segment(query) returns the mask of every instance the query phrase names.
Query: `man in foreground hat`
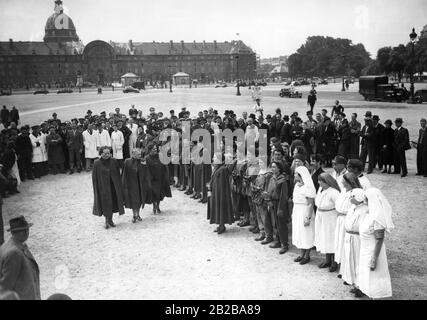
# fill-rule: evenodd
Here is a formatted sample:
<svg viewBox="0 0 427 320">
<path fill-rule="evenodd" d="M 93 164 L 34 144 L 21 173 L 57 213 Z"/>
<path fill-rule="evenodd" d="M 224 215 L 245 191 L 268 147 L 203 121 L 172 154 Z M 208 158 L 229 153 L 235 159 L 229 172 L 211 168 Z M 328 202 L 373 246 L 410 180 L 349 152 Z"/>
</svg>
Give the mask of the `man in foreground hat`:
<svg viewBox="0 0 427 320">
<path fill-rule="evenodd" d="M 393 173 L 397 174 L 401 173 L 401 177 L 406 177 L 408 172 L 407 170 L 406 157 L 405 151 L 411 149 L 409 138 L 409 133 L 407 129 L 402 127 L 403 122 L 402 118 L 396 118 L 395 123 L 396 127 L 394 135 L 394 146 L 396 151 L 395 172 Z"/>
<path fill-rule="evenodd" d="M 29 236 L 29 228 L 33 225 L 27 222 L 23 216 L 18 217 L 10 220 L 10 227 L 7 231 L 11 232 L 11 238 L 0 247 L 0 286 L 5 290 L 15 291 L 21 300 L 41 300 L 39 274 L 39 269 L 36 261 L 25 243 Z"/>
</svg>

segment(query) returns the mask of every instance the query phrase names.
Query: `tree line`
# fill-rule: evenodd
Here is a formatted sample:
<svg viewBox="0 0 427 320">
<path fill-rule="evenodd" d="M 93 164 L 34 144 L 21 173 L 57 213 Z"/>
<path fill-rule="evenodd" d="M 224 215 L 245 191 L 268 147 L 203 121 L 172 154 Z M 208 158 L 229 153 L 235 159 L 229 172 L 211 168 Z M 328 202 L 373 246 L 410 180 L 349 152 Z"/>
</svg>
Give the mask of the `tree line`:
<svg viewBox="0 0 427 320">
<path fill-rule="evenodd" d="M 412 43 L 402 44 L 395 47 L 385 47 L 378 50 L 376 59 L 372 59 L 363 44 L 353 44 L 351 40 L 347 39 L 336 38 L 320 36 L 312 36 L 307 38 L 306 42 L 293 54 L 288 59 L 289 76 L 310 78 L 314 76 L 320 77 L 335 76 L 351 76 L 358 77 L 362 75 L 375 75 L 379 74 L 392 75 L 401 80 L 404 74 L 417 73 L 421 73 L 427 70 L 427 39 L 419 39 L 414 48 L 414 55 L 412 55 Z"/>
</svg>

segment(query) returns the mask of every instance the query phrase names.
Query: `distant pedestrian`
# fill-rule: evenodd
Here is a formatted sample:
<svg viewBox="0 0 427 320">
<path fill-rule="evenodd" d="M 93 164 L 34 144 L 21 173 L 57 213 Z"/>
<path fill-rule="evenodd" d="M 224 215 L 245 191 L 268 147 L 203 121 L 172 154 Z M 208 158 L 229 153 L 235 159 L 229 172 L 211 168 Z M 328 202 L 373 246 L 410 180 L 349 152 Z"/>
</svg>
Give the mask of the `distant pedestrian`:
<svg viewBox="0 0 427 320">
<path fill-rule="evenodd" d="M 29 236 L 29 228 L 33 225 L 27 222 L 23 216 L 18 217 L 10 220 L 10 227 L 8 230 L 12 235 L 10 239 L 0 247 L 0 286 L 4 289 L 16 292 L 21 300 L 41 300 L 39 273 L 39 268 L 37 263 L 30 251 L 25 243 Z"/>
<path fill-rule="evenodd" d="M 311 113 L 313 113 L 314 107 L 317 100 L 316 91 L 313 89 L 312 89 L 309 94 L 307 100 L 307 104 L 308 106 L 309 104 Z"/>
</svg>

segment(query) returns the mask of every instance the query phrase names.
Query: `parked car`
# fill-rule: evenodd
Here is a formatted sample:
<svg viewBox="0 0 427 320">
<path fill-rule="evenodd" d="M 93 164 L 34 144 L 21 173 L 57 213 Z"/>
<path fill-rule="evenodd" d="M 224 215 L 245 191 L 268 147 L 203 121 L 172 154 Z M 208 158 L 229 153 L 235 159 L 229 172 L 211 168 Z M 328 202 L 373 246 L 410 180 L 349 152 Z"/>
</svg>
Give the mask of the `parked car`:
<svg viewBox="0 0 427 320">
<path fill-rule="evenodd" d="M 140 90 L 145 90 L 145 82 L 141 82 L 143 81 L 139 82 L 134 82 L 132 85 L 133 88 Z"/>
<path fill-rule="evenodd" d="M 214 87 L 217 88 L 226 88 L 227 86 L 227 84 L 225 83 L 219 83 Z"/>
<path fill-rule="evenodd" d="M 57 94 L 69 93 L 73 93 L 73 90 L 69 88 L 64 88 L 66 89 L 61 89 L 57 91 Z"/>
<path fill-rule="evenodd" d="M 280 90 L 279 96 L 283 98 L 283 97 L 294 98 L 302 98 L 302 93 L 297 91 L 291 92 L 292 91 L 288 88 L 284 88 Z"/>
<path fill-rule="evenodd" d="M 320 85 L 328 85 L 328 83 L 329 83 L 327 79 L 324 79 L 320 81 L 319 84 Z"/>
<path fill-rule="evenodd" d="M 32 94 L 36 95 L 41 94 L 49 94 L 49 91 L 45 89 L 39 89 L 41 90 L 37 90 Z"/>
<path fill-rule="evenodd" d="M 290 86 L 292 82 L 293 81 L 287 81 L 283 84 L 286 86 Z"/>
<path fill-rule="evenodd" d="M 123 93 L 139 93 L 141 92 L 137 89 L 129 86 L 130 87 L 126 87 L 123 91 Z"/>
<path fill-rule="evenodd" d="M 415 99 L 416 102 L 422 104 L 420 103 L 427 102 L 427 89 L 419 89 L 421 90 L 417 90 L 414 95 Z"/>
<path fill-rule="evenodd" d="M 289 84 L 292 86 L 301 86 L 301 83 L 298 81 L 293 81 Z"/>
<path fill-rule="evenodd" d="M 0 89 L 0 96 L 9 96 L 11 95 L 11 91 L 10 90 L 6 90 L 6 91 L 2 89 L 1 91 Z"/>
</svg>

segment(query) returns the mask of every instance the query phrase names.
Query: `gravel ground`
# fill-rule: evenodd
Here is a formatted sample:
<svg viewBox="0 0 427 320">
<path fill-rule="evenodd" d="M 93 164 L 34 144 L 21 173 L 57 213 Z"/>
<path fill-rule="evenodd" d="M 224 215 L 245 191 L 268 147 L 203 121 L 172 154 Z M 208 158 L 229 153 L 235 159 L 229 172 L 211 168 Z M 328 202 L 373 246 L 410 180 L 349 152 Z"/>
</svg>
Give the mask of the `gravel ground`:
<svg viewBox="0 0 427 320">
<path fill-rule="evenodd" d="M 40 266 L 42 298 L 46 298 L 57 291 L 78 299 L 354 299 L 336 275 L 317 268 L 321 256 L 313 254 L 310 264 L 302 266 L 293 262 L 298 253 L 294 247 L 282 257 L 277 250 L 262 246 L 253 240 L 254 236 L 249 231 L 233 226 L 221 237 L 211 231 L 215 228 L 206 221 L 206 207 L 173 189 L 173 198 L 162 203 L 163 214 L 153 216 L 151 206 L 142 211 L 143 222 L 131 224 L 131 213 L 128 209 L 123 217 L 114 217 L 118 228 L 107 230 L 103 229 L 103 219 L 92 215 L 91 210 L 93 198 L 90 174 L 48 176 L 36 181 L 26 182 L 20 186 L 21 194 L 5 199 L 3 213 L 5 222 L 19 214 L 25 215 L 29 221 L 34 223 L 28 244 Z M 405 180 L 396 175 L 382 175 L 377 172 L 369 176 L 372 183 L 383 191 L 392 204 L 395 230 L 386 240 L 394 299 L 427 299 L 426 215 L 427 199 L 427 179 L 415 176 L 415 149 L 406 153 L 410 175 Z M 216 89 L 201 88 L 196 90 L 177 89 L 173 95 L 160 90 L 154 90 L 138 95 L 124 95 L 116 92 L 98 96 L 87 93 L 67 97 L 18 95 L 10 97 L 1 97 L 0 104 L 17 105 L 24 123 L 33 124 L 49 117 L 56 107 L 60 120 L 83 115 L 89 107 L 96 113 L 105 110 L 110 113 L 118 105 L 125 111 L 131 103 L 145 108 L 156 106 L 166 114 L 173 105 L 176 109 L 185 104 L 193 113 L 203 106 L 214 106 L 221 111 L 231 108 L 238 114 L 252 105 L 248 91 L 242 91 L 244 97 L 234 97 L 234 88 Z M 369 108 L 383 120 L 403 116 L 411 135 L 411 140 L 416 140 L 420 117 L 427 117 L 425 105 L 416 105 L 363 102 L 353 88 L 349 93 L 320 92 L 318 108 L 332 105 L 337 98 L 342 101 L 347 113 L 355 111 L 361 115 Z M 285 112 L 306 110 L 306 100 L 279 99 L 274 88 L 265 91 L 264 103 L 267 113 L 280 106 Z"/>
</svg>

